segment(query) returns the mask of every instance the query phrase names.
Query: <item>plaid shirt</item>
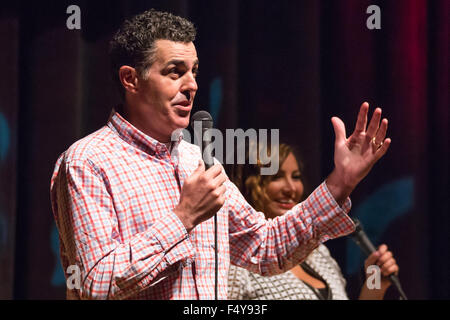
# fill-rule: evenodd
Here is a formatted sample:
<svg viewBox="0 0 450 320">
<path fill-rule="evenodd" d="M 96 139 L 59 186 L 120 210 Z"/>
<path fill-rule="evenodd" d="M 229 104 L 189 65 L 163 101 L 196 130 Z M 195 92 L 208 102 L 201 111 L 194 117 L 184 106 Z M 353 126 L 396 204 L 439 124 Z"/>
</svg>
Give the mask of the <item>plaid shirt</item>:
<svg viewBox="0 0 450 320">
<path fill-rule="evenodd" d="M 60 253 L 64 270 L 74 264 L 79 271 L 79 288 L 67 289 L 67 298 L 116 299 L 214 299 L 214 237 L 213 218 L 198 225 L 188 234 L 182 223 L 173 211 L 179 202 L 181 188 L 186 178 L 195 170 L 201 157 L 199 148 L 183 140 L 181 134 L 169 153 L 165 144 L 160 143 L 138 130 L 116 112 L 103 128 L 78 141 L 59 157 L 51 181 L 51 195 L 53 212 L 60 236 Z M 230 262 L 263 275 L 272 275 L 289 269 L 302 260 L 323 241 L 350 233 L 354 228 L 353 221 L 346 215 L 351 205 L 349 198 L 341 208 L 335 201 L 323 182 L 308 198 L 280 218 L 266 220 L 263 213 L 255 211 L 245 200 L 235 185 L 227 180 L 226 201 L 217 214 L 218 226 L 219 277 L 218 284 L 219 299 L 227 299 L 227 275 Z"/>
</svg>

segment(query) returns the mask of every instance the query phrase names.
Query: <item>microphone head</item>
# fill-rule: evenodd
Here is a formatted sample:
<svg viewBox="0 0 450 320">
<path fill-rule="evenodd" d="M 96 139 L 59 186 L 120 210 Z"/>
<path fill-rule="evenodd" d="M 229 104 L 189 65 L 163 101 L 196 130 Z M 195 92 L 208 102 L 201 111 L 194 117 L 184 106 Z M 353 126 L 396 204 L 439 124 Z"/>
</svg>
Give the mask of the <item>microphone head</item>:
<svg viewBox="0 0 450 320">
<path fill-rule="evenodd" d="M 194 130 L 194 122 L 199 121 L 203 122 L 202 123 L 202 127 L 205 128 L 212 128 L 213 124 L 213 121 L 211 115 L 207 111 L 201 110 L 199 111 L 198 111 L 194 114 L 193 115 L 191 119 L 191 126 Z"/>
<path fill-rule="evenodd" d="M 364 231 L 362 225 L 358 219 L 354 218 L 352 218 L 355 224 L 355 231 L 348 236 L 361 248 L 361 249 L 367 256 L 371 254 L 372 252 L 376 251 L 376 249 Z"/>
<path fill-rule="evenodd" d="M 361 222 L 356 218 L 352 218 L 353 221 L 355 225 L 355 231 L 350 235 L 355 235 L 357 233 L 364 230 L 363 229 Z"/>
<path fill-rule="evenodd" d="M 355 225 L 355 231 L 348 235 L 351 238 L 356 241 L 357 239 L 358 238 L 362 236 L 360 235 L 365 235 L 365 233 L 362 225 L 359 219 L 353 217 L 350 219 L 352 219 Z"/>
</svg>

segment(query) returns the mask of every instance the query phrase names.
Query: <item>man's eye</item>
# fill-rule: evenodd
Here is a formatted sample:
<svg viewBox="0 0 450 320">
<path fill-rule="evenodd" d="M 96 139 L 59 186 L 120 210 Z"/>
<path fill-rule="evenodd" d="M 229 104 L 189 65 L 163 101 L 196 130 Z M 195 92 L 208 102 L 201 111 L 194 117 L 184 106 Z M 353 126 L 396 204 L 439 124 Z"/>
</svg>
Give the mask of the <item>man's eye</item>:
<svg viewBox="0 0 450 320">
<path fill-rule="evenodd" d="M 192 70 L 194 71 L 192 72 L 195 78 L 196 77 L 199 75 L 199 71 L 197 68 L 196 70 Z"/>
<path fill-rule="evenodd" d="M 168 74 L 171 78 L 178 79 L 180 76 L 180 72 L 175 68 L 171 68 L 173 69 L 169 69 Z"/>
</svg>

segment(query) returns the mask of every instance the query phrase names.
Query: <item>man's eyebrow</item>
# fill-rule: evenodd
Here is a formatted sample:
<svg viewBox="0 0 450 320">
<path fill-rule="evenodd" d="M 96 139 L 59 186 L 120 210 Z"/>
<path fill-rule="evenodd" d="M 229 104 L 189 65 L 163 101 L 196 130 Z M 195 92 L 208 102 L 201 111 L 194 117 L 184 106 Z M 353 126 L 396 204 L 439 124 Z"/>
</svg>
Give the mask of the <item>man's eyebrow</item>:
<svg viewBox="0 0 450 320">
<path fill-rule="evenodd" d="M 185 65 L 186 67 L 186 64 L 184 60 L 174 59 L 171 60 L 166 63 L 166 66 L 168 66 L 172 64 L 177 65 L 175 66 L 181 65 Z M 197 58 L 194 62 L 194 66 L 197 66 L 199 64 L 199 60 Z"/>
</svg>

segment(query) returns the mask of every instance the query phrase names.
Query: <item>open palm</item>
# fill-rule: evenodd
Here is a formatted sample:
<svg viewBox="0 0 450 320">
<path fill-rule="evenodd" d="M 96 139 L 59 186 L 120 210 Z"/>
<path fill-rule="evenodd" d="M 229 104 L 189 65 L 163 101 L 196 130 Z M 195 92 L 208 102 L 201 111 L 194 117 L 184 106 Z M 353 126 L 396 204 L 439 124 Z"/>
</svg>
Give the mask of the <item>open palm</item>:
<svg viewBox="0 0 450 320">
<path fill-rule="evenodd" d="M 353 189 L 368 173 L 373 166 L 387 151 L 391 142 L 389 138 L 385 139 L 388 123 L 387 119 L 383 119 L 380 125 L 381 113 L 381 109 L 377 107 L 367 127 L 367 119 L 369 104 L 365 101 L 361 106 L 358 116 L 354 132 L 347 139 L 346 134 L 345 126 L 341 119 L 333 116 L 332 121 L 335 133 L 335 150 L 334 157 L 335 169 L 343 184 L 348 188 Z"/>
</svg>

